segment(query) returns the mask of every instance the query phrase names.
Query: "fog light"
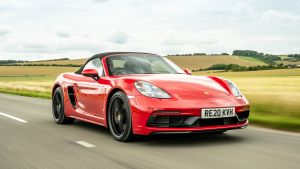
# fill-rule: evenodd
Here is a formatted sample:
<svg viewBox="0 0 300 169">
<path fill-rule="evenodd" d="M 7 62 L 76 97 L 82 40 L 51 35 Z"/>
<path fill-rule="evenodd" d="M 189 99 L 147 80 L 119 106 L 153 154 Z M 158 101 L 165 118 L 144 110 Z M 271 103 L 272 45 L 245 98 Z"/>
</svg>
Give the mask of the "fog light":
<svg viewBox="0 0 300 169">
<path fill-rule="evenodd" d="M 250 110 L 250 106 L 248 105 L 244 106 L 236 107 L 236 112 L 242 112 Z"/>
</svg>

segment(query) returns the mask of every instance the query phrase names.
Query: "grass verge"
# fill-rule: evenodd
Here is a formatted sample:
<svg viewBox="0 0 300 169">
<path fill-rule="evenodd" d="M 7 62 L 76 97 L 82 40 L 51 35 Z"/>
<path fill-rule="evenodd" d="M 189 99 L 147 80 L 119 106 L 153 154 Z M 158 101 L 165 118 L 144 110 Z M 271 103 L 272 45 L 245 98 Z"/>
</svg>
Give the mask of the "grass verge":
<svg viewBox="0 0 300 169">
<path fill-rule="evenodd" d="M 51 99 L 51 92 L 41 92 L 26 90 L 10 89 L 0 88 L 0 93 L 4 93 L 18 95 L 22 96 L 33 97 L 47 99 Z"/>
<path fill-rule="evenodd" d="M 291 117 L 285 116 L 274 116 L 270 115 L 258 114 L 252 113 L 250 116 L 250 123 L 257 124 L 261 126 L 271 128 L 285 130 L 289 131 L 300 132 L 300 119 L 298 118 Z"/>
</svg>

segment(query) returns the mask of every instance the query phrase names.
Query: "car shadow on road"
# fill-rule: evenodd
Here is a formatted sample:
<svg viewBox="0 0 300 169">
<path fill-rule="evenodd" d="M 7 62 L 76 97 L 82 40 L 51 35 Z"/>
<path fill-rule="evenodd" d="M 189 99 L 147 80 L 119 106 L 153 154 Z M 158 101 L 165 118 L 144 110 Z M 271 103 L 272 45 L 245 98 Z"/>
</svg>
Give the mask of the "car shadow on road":
<svg viewBox="0 0 300 169">
<path fill-rule="evenodd" d="M 145 137 L 138 137 L 138 138 L 134 143 L 158 147 L 176 147 L 185 146 L 183 147 L 199 145 L 200 146 L 209 146 L 207 145 L 213 146 L 215 145 L 234 144 L 242 142 L 246 140 L 246 138 L 241 135 L 237 135 L 232 132 L 228 132 L 228 133 L 219 134 L 207 133 L 203 133 L 183 134 L 179 134 L 157 135 L 152 135 Z"/>
<path fill-rule="evenodd" d="M 240 134 L 242 130 L 238 130 L 234 131 L 228 131 L 222 134 L 204 133 L 182 134 L 165 134 L 145 136 L 138 136 L 132 141 L 126 144 L 135 145 L 133 144 L 139 145 L 143 145 L 159 147 L 159 146 L 164 147 L 184 146 L 185 147 L 190 146 L 201 145 L 205 146 L 209 145 L 213 146 L 214 145 L 234 144 L 242 142 L 248 140 L 245 135 Z M 98 136 L 107 137 L 113 141 L 116 141 L 112 137 L 108 129 L 104 127 L 84 122 L 80 121 L 76 121 L 73 125 L 80 128 L 87 130 Z"/>
<path fill-rule="evenodd" d="M 89 132 L 93 132 L 95 134 L 99 134 L 97 135 L 102 134 L 100 135 L 111 137 L 110 133 L 108 129 L 102 126 L 90 123 L 89 123 L 82 121 L 77 120 L 71 125 L 74 127 L 83 128 L 87 130 L 89 130 Z"/>
</svg>

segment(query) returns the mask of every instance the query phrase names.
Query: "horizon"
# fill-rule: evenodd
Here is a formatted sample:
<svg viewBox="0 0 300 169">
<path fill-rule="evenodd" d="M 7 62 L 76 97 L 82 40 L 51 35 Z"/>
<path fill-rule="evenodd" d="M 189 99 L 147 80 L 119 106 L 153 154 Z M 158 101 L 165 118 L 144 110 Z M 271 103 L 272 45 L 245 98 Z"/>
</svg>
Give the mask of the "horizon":
<svg viewBox="0 0 300 169">
<path fill-rule="evenodd" d="M 222 52 L 218 54 L 216 53 L 209 53 L 196 52 L 192 53 L 184 53 L 172 54 L 160 55 L 164 57 L 171 56 L 184 56 L 182 57 L 191 56 L 226 56 L 225 52 Z M 30 62 L 33 61 L 44 61 L 67 60 L 82 59 L 86 59 L 96 54 L 92 54 L 91 56 L 83 57 L 74 58 L 70 57 L 52 58 L 48 59 L 36 60 L 28 60 L 10 59 L 1 59 L 0 57 L 0 61 L 7 61 L 9 60 Z M 288 54 L 276 54 L 266 53 L 258 51 L 258 53 L 268 54 L 277 56 L 281 56 L 290 55 Z M 232 51 L 231 53 L 227 53 L 228 56 L 234 56 Z M 297 54 L 295 53 L 289 53 L 292 54 Z M 103 53 L 105 53 L 104 51 Z M 200 53 L 202 54 L 199 54 Z"/>
<path fill-rule="evenodd" d="M 198 52 L 195 52 L 191 53 L 185 53 L 171 54 L 159 55 L 164 57 L 171 56 L 184 56 L 182 57 L 191 56 L 222 56 L 226 56 L 225 52 L 217 53 L 206 53 Z M 33 61 L 44 61 L 67 60 L 84 59 L 85 59 L 89 58 L 98 53 L 95 53 L 90 56 L 73 58 L 72 57 L 68 57 L 52 58 L 47 59 L 33 60 L 12 59 L 1 59 L 0 57 L 0 61 L 9 61 L 9 60 L 30 62 Z M 259 53 L 268 54 L 278 56 L 285 56 L 294 54 L 298 54 L 298 53 L 280 54 L 265 53 L 260 51 L 256 51 Z M 228 56 L 236 56 L 234 55 L 233 55 L 233 51 L 229 53 L 227 53 Z M 100 52 L 103 53 L 107 53 L 105 52 Z M 248 51 L 253 51 L 251 50 L 250 50 Z"/>
</svg>

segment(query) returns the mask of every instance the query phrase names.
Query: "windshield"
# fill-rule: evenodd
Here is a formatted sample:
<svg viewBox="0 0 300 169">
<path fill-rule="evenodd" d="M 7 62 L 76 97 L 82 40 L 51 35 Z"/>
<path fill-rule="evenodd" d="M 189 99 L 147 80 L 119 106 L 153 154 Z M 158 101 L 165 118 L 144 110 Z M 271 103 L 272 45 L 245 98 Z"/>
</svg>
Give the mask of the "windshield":
<svg viewBox="0 0 300 169">
<path fill-rule="evenodd" d="M 111 56 L 106 59 L 106 61 L 110 75 L 118 75 L 139 74 L 182 74 L 185 72 L 172 62 L 166 58 L 158 56 L 159 55 L 143 54 L 127 54 L 125 55 L 117 55 Z"/>
</svg>

